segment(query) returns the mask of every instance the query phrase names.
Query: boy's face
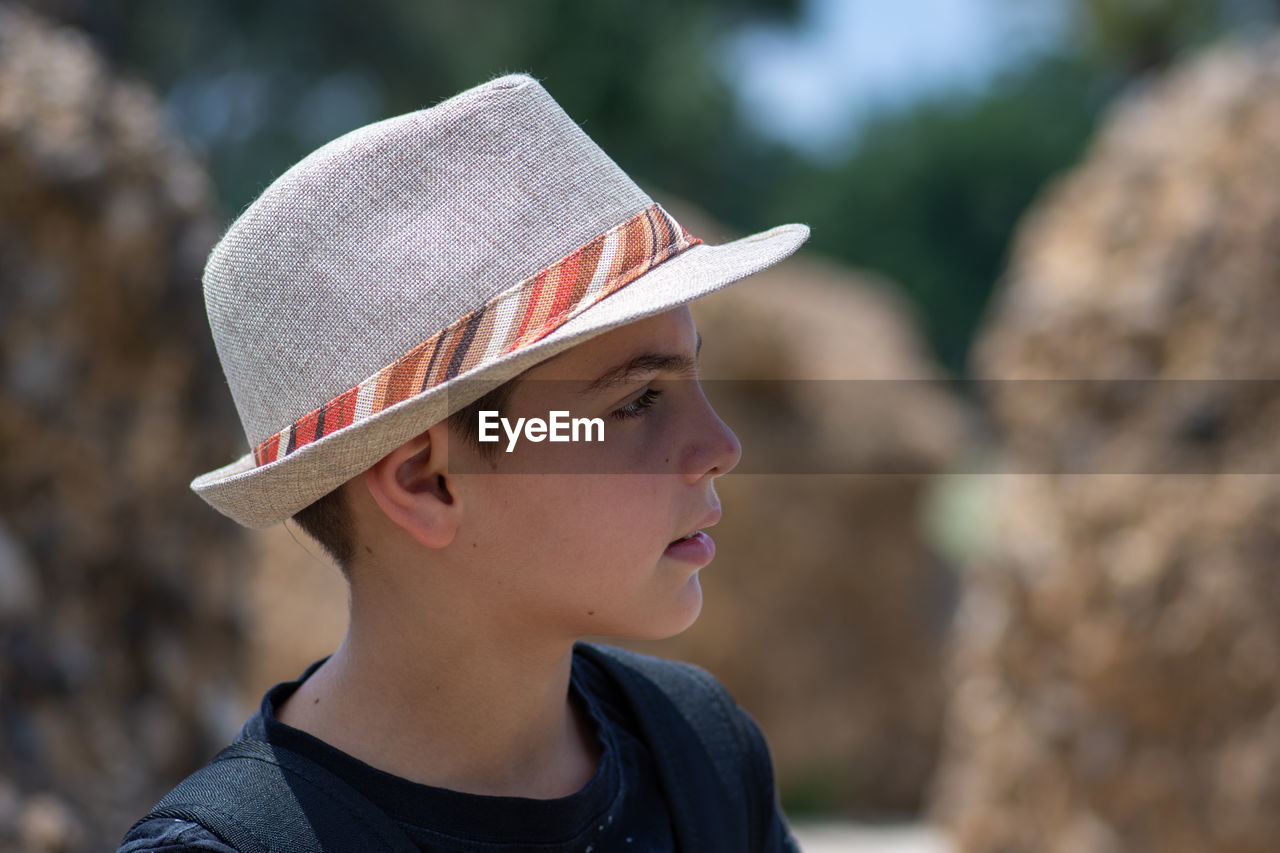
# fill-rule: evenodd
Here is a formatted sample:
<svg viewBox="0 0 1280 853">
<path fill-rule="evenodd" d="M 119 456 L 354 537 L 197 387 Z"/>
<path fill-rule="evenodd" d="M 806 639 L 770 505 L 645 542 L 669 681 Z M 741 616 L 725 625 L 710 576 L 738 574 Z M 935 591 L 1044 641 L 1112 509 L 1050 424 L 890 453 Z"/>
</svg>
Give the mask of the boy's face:
<svg viewBox="0 0 1280 853">
<path fill-rule="evenodd" d="M 507 435 L 500 429 L 496 455 L 487 458 L 462 441 L 450 442 L 448 469 L 462 506 L 462 521 L 454 544 L 470 554 L 494 617 L 529 631 L 568 636 L 599 635 L 659 638 L 680 632 L 694 621 L 702 605 L 697 573 L 715 553 L 708 536 L 673 545 L 674 540 L 715 523 L 720 513 L 713 479 L 735 467 L 741 455 L 738 440 L 710 407 L 696 380 L 695 369 L 699 341 L 689 309 L 683 306 L 600 335 L 525 372 L 501 415 L 513 426 L 518 418 L 547 418 L 554 409 L 604 421 L 604 441 L 532 442 L 522 435 L 509 453 Z"/>
</svg>

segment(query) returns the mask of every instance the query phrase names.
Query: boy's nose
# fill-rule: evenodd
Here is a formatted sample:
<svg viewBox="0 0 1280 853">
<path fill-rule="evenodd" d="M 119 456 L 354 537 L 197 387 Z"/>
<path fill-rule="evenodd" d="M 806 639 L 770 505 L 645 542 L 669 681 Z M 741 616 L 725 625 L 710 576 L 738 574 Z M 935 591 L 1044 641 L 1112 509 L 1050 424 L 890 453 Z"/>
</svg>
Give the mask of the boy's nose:
<svg viewBox="0 0 1280 853">
<path fill-rule="evenodd" d="M 719 416 L 702 394 L 703 415 L 696 438 L 690 450 L 691 456 L 690 463 L 686 468 L 690 482 L 696 482 L 706 476 L 717 477 L 727 473 L 739 463 L 742 451 L 741 444 L 733 431 Z"/>
</svg>

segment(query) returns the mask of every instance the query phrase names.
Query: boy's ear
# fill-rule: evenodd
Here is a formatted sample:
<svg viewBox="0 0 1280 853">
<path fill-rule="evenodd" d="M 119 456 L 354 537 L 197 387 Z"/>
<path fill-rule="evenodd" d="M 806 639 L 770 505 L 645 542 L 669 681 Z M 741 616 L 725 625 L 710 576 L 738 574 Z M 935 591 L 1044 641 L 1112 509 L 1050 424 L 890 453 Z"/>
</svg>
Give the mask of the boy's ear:
<svg viewBox="0 0 1280 853">
<path fill-rule="evenodd" d="M 448 426 L 442 422 L 397 448 L 365 472 L 364 481 L 371 495 L 386 516 L 425 546 L 435 548 L 446 547 L 455 536 L 458 524 L 458 508 L 447 484 Z"/>
</svg>

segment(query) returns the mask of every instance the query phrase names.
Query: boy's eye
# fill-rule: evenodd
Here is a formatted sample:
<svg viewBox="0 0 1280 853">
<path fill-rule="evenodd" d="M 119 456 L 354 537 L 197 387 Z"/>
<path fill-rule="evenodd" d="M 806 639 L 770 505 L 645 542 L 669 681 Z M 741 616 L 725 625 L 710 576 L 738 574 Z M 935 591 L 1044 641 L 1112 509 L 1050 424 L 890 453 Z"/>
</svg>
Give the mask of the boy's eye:
<svg viewBox="0 0 1280 853">
<path fill-rule="evenodd" d="M 629 403 L 610 413 L 610 417 L 619 420 L 623 420 L 642 416 L 645 410 L 653 406 L 661 395 L 662 391 L 650 388 L 646 388 L 639 396 Z"/>
</svg>

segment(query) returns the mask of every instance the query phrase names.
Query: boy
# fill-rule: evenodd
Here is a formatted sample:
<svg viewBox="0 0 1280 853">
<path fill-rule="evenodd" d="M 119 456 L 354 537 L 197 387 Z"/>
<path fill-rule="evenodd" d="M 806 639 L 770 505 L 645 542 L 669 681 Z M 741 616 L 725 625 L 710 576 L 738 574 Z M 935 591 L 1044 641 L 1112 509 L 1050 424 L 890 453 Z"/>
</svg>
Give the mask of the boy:
<svg viewBox="0 0 1280 853">
<path fill-rule="evenodd" d="M 578 642 L 585 635 L 664 638 L 689 626 L 702 604 L 697 572 L 715 553 L 705 532 L 721 515 L 713 481 L 736 465 L 741 449 L 694 382 L 700 342 L 685 303 L 786 257 L 808 237 L 804 225 L 785 226 L 719 247 L 704 246 L 643 194 L 530 77 L 513 74 L 468 91 L 434 107 L 362 128 L 326 145 L 286 172 L 234 223 L 211 254 L 204 277 L 213 335 L 253 452 L 191 484 L 211 505 L 244 525 L 261 528 L 293 516 L 338 558 L 351 587 L 350 630 L 335 654 L 269 692 L 235 744 L 177 788 L 129 832 L 120 850 L 698 850 L 794 850 L 777 805 L 767 751 L 757 728 L 708 675 L 691 667 Z M 604 441 L 549 441 L 530 425 L 559 413 L 602 423 Z M 500 443 L 481 442 L 480 414 L 507 422 Z"/>
</svg>

